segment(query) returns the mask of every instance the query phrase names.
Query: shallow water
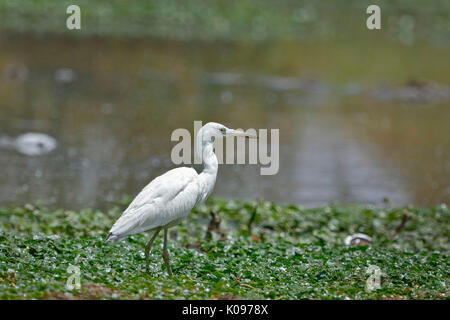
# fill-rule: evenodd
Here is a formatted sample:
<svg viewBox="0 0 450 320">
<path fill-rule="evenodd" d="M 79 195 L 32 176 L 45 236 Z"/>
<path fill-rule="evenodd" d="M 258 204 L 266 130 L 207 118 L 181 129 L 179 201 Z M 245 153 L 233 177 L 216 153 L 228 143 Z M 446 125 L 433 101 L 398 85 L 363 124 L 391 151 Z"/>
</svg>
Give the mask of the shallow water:
<svg viewBox="0 0 450 320">
<path fill-rule="evenodd" d="M 214 121 L 238 128 L 280 128 L 280 171 L 274 176 L 260 176 L 259 165 L 221 165 L 214 195 L 244 199 L 263 199 L 308 206 L 318 206 L 333 203 L 358 203 L 382 205 L 436 205 L 450 200 L 450 65 L 448 58 L 450 51 L 447 47 L 410 47 L 398 44 L 369 44 L 288 42 L 259 44 L 231 43 L 194 43 L 154 40 L 127 41 L 94 39 L 30 38 L 2 36 L 0 40 L 0 136 L 10 139 L 26 132 L 43 132 L 57 139 L 58 147 L 50 153 L 33 157 L 24 155 L 9 147 L 0 147 L 0 204 L 20 204 L 39 200 L 48 205 L 68 208 L 107 207 L 127 194 L 133 196 L 153 178 L 174 166 L 170 159 L 172 131 L 177 128 L 193 129 L 193 120 Z"/>
</svg>

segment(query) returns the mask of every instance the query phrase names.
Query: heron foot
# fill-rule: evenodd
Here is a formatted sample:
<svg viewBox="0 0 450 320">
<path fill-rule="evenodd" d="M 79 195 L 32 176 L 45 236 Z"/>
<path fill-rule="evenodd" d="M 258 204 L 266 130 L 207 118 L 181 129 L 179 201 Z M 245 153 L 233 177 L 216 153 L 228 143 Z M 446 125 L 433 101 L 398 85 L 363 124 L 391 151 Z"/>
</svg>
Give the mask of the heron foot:
<svg viewBox="0 0 450 320">
<path fill-rule="evenodd" d="M 165 262 L 169 276 L 173 276 L 169 261 L 169 254 L 167 248 L 167 239 L 168 231 L 166 228 L 164 231 L 164 237 L 163 252 L 162 254 L 164 262 Z"/>
<path fill-rule="evenodd" d="M 152 237 L 147 244 L 145 248 L 146 264 L 146 272 L 149 273 L 149 264 L 150 262 L 149 257 L 149 253 L 152 245 L 156 237 L 160 231 L 160 228 L 156 230 L 156 231 Z"/>
<path fill-rule="evenodd" d="M 169 276 L 173 276 L 173 274 L 170 266 L 169 259 L 169 254 L 167 250 L 164 250 L 163 253 L 163 257 L 165 264 L 166 265 Z"/>
</svg>

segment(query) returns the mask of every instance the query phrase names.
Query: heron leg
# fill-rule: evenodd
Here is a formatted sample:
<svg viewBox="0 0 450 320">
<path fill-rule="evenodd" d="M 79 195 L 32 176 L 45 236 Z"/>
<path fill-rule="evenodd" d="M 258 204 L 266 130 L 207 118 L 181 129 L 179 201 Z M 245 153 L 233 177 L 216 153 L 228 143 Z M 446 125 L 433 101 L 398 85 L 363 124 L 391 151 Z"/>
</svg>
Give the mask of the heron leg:
<svg viewBox="0 0 450 320">
<path fill-rule="evenodd" d="M 155 239 L 159 233 L 161 229 L 162 228 L 157 228 L 154 234 L 147 244 L 145 248 L 146 264 L 146 268 L 147 274 L 149 271 L 149 262 L 150 264 L 149 257 L 149 253 L 152 245 Z"/>
<path fill-rule="evenodd" d="M 169 276 L 173 276 L 169 261 L 169 254 L 167 248 L 167 241 L 168 229 L 164 229 L 164 240 L 163 249 L 163 253 L 162 255 L 167 268 L 167 270 L 169 274 Z"/>
</svg>

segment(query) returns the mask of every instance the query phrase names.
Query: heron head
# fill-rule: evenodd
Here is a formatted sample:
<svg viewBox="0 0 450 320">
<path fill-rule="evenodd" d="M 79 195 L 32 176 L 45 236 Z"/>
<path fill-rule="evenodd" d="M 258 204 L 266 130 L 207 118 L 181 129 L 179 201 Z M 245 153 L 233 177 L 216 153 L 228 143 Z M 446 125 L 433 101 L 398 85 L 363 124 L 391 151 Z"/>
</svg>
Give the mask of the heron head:
<svg viewBox="0 0 450 320">
<path fill-rule="evenodd" d="M 202 143 L 213 142 L 217 138 L 221 138 L 229 136 L 238 136 L 243 137 L 256 138 L 256 135 L 244 131 L 231 129 L 221 124 L 213 122 L 209 122 L 202 127 L 198 133 L 198 138 L 201 138 Z"/>
</svg>

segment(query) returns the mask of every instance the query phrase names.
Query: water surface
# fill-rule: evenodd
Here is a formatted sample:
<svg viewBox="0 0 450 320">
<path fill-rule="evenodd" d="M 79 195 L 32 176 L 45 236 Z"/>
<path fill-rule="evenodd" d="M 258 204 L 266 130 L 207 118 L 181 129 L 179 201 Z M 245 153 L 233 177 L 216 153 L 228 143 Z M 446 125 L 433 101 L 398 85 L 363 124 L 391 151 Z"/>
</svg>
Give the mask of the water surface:
<svg viewBox="0 0 450 320">
<path fill-rule="evenodd" d="M 0 204 L 21 204 L 41 200 L 44 204 L 66 208 L 107 207 L 127 194 L 133 196 L 153 178 L 175 166 L 170 159 L 172 131 L 177 128 L 193 129 L 193 120 L 216 121 L 234 128 L 280 128 L 280 171 L 274 176 L 261 176 L 259 165 L 221 165 L 214 195 L 240 199 L 262 199 L 307 206 L 318 206 L 334 203 L 357 203 L 383 205 L 436 205 L 450 200 L 450 77 L 449 48 L 418 44 L 407 46 L 399 44 L 309 42 L 291 41 L 253 44 L 224 42 L 212 43 L 165 41 L 153 39 L 128 41 L 96 39 L 34 38 L 2 36 L 0 40 L 0 137 L 14 137 L 26 132 L 43 132 L 57 139 L 59 145 L 53 152 L 37 157 L 26 156 L 10 148 L 0 148 Z"/>
</svg>

